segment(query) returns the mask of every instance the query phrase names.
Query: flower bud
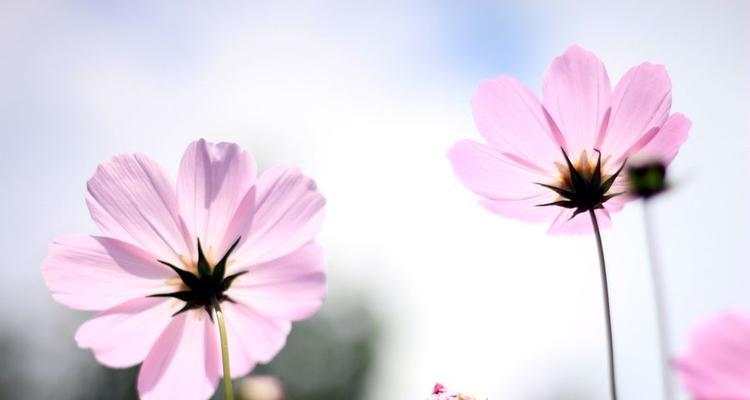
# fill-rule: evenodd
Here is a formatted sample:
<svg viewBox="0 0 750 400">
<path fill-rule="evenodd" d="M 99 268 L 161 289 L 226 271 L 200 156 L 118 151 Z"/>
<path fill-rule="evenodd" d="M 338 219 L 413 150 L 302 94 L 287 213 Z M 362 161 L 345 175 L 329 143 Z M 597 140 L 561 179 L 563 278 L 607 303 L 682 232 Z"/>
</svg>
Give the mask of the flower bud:
<svg viewBox="0 0 750 400">
<path fill-rule="evenodd" d="M 629 191 L 631 195 L 645 199 L 652 197 L 662 192 L 667 189 L 666 179 L 666 167 L 663 163 L 656 161 L 628 167 Z"/>
</svg>

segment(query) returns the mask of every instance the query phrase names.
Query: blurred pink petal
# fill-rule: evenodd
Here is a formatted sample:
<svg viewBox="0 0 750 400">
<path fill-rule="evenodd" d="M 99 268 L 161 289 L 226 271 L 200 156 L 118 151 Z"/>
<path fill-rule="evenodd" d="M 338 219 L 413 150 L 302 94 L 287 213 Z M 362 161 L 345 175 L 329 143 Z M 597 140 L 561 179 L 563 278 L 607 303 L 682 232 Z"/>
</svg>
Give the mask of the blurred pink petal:
<svg viewBox="0 0 750 400">
<path fill-rule="evenodd" d="M 246 378 L 239 382 L 239 391 L 238 389 L 239 398 L 245 400 L 283 400 L 286 398 L 284 388 L 282 382 L 277 378 L 273 376 L 263 375 L 255 375 Z"/>
<path fill-rule="evenodd" d="M 588 234 L 593 232 L 593 228 L 590 217 L 587 213 L 583 213 L 571 218 L 574 215 L 572 210 L 563 209 L 558 211 L 559 213 L 548 230 L 548 234 Z M 601 209 L 595 211 L 600 228 L 605 229 L 611 226 L 611 219 L 609 214 L 606 209 Z"/>
<path fill-rule="evenodd" d="M 181 163 L 177 191 L 158 165 L 143 155 L 121 155 L 100 166 L 89 183 L 87 200 L 93 217 L 108 237 L 68 236 L 59 238 L 52 245 L 42 267 L 44 279 L 55 300 L 72 308 L 102 311 L 80 327 L 75 337 L 80 347 L 92 349 L 98 361 L 112 367 L 128 367 L 143 361 L 137 387 L 143 399 L 207 399 L 214 391 L 222 374 L 217 333 L 211 318 L 209 293 L 223 304 L 234 377 L 246 376 L 258 362 L 269 362 L 284 346 L 293 321 L 307 318 L 318 310 L 326 294 L 325 262 L 320 247 L 313 242 L 324 217 L 325 202 L 313 181 L 294 168 L 274 167 L 256 180 L 256 167 L 252 156 L 234 144 L 213 144 L 200 140 L 189 145 Z M 198 269 L 199 239 L 207 267 Z M 226 255 L 226 269 L 215 268 Z"/>
<path fill-rule="evenodd" d="M 548 222 L 558 216 L 562 212 L 556 207 L 538 207 L 537 205 L 549 202 L 551 196 L 546 193 L 526 198 L 515 200 L 499 200 L 481 199 L 480 202 L 486 209 L 496 214 L 510 218 L 532 223 L 537 223 Z"/>
<path fill-rule="evenodd" d="M 688 351 L 677 359 L 675 363 L 680 373 L 683 383 L 696 400 L 741 400 L 750 399 L 750 316 L 734 313 L 726 313 L 709 320 L 698 326 L 692 333 Z"/>
<path fill-rule="evenodd" d="M 476 126 L 489 145 L 468 141 L 458 142 L 448 153 L 455 174 L 466 187 L 483 198 L 482 204 L 492 212 L 522 221 L 551 223 L 549 233 L 586 233 L 592 231 L 588 217 L 579 215 L 571 219 L 573 209 L 580 213 L 595 209 L 603 227 L 610 225 L 609 214 L 620 210 L 632 197 L 622 194 L 626 189 L 625 179 L 618 173 L 632 157 L 657 156 L 667 163 L 671 161 L 686 138 L 691 123 L 680 114 L 669 117 L 671 102 L 671 82 L 663 66 L 645 63 L 630 70 L 612 91 L 606 69 L 594 54 L 576 46 L 572 46 L 553 60 L 544 78 L 541 104 L 532 92 L 514 79 L 504 76 L 482 82 L 473 101 Z M 573 182 L 574 171 L 587 179 L 588 184 L 576 187 Z M 601 184 L 611 177 L 617 177 L 612 187 Z M 571 160 L 569 165 L 563 153 Z"/>
</svg>

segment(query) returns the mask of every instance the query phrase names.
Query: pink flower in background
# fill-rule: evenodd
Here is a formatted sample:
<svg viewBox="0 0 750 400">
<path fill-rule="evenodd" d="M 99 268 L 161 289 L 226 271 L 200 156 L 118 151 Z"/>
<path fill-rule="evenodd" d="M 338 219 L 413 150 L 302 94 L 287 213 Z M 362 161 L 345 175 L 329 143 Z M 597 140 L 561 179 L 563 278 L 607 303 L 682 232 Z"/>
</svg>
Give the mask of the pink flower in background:
<svg viewBox="0 0 750 400">
<path fill-rule="evenodd" d="M 243 400 L 284 400 L 286 397 L 282 382 L 277 377 L 266 375 L 255 375 L 244 378 L 240 383 L 238 393 L 238 397 Z"/>
<path fill-rule="evenodd" d="M 432 393 L 426 400 L 476 400 L 473 396 L 464 395 L 446 388 L 443 384 L 437 383 L 434 387 Z"/>
<path fill-rule="evenodd" d="M 320 247 L 313 241 L 323 222 L 325 202 L 312 180 L 293 168 L 275 166 L 256 178 L 256 164 L 252 156 L 233 143 L 213 144 L 200 140 L 189 145 L 180 165 L 176 187 L 157 163 L 142 154 L 120 155 L 99 166 L 88 184 L 87 202 L 92 217 L 105 236 L 76 235 L 60 237 L 52 244 L 42 268 L 45 281 L 55 300 L 73 309 L 101 311 L 77 330 L 75 338 L 80 347 L 92 349 L 98 362 L 117 369 L 142 363 L 137 388 L 143 399 L 201 399 L 211 397 L 222 374 L 217 331 L 211 319 L 209 298 L 219 299 L 226 320 L 233 377 L 245 376 L 256 364 L 270 361 L 283 348 L 292 322 L 309 317 L 319 309 L 325 295 L 325 264 Z"/>
<path fill-rule="evenodd" d="M 618 174 L 630 157 L 655 158 L 669 164 L 686 138 L 691 124 L 682 114 L 670 114 L 671 100 L 671 83 L 664 66 L 644 63 L 630 69 L 612 90 L 603 64 L 595 55 L 577 46 L 572 46 L 552 62 L 544 77 L 541 100 L 520 82 L 508 76 L 483 81 L 473 101 L 474 116 L 478 129 L 488 144 L 467 140 L 459 142 L 451 148 L 448 155 L 457 176 L 466 187 L 482 197 L 481 203 L 492 212 L 511 218 L 529 222 L 551 222 L 549 233 L 591 232 L 588 217 L 577 214 L 593 209 L 604 227 L 610 223 L 609 214 L 622 208 L 628 197 L 620 194 L 627 189 L 626 178 Z"/>
<path fill-rule="evenodd" d="M 696 400 L 743 400 L 750 399 L 750 316 L 733 313 L 726 313 L 705 322 L 696 328 L 692 333 L 687 353 L 677 359 L 675 364 L 679 370 L 683 383 Z"/>
</svg>

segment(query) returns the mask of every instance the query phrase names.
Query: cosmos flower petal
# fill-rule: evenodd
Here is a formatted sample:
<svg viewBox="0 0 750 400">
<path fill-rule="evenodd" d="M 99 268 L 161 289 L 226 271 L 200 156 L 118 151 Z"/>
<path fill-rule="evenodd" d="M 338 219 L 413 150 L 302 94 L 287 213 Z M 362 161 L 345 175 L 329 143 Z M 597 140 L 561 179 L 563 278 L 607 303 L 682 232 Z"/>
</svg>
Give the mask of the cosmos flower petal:
<svg viewBox="0 0 750 400">
<path fill-rule="evenodd" d="M 158 164 L 146 156 L 138 154 L 116 156 L 111 161 L 101 164 L 87 185 L 88 190 L 87 201 L 92 217 L 103 232 L 112 237 L 139 245 L 159 259 L 178 264 L 181 255 L 189 255 L 191 246 L 184 224 L 178 213 L 175 191 L 172 184 Z"/>
<path fill-rule="evenodd" d="M 604 208 L 610 213 L 618 212 L 623 209 L 626 204 L 631 201 L 637 199 L 631 195 L 627 193 L 623 193 L 610 199 L 604 204 Z M 618 188 L 613 186 L 615 192 L 620 191 L 626 190 L 626 188 Z"/>
<path fill-rule="evenodd" d="M 537 98 L 531 91 L 518 81 L 508 76 L 501 76 L 497 78 L 482 81 L 472 103 L 475 122 L 479 131 L 489 143 L 502 152 L 509 153 L 527 160 L 531 160 L 540 168 L 547 168 L 560 158 L 560 147 L 564 145 L 560 137 L 552 132 L 542 106 Z"/>
<path fill-rule="evenodd" d="M 128 367 L 142 362 L 159 336 L 164 330 L 170 321 L 169 317 L 176 307 L 175 301 L 170 299 L 141 297 L 124 303 L 102 312 L 79 327 L 74 337 L 81 348 L 91 348 L 94 352 L 97 361 L 109 367 L 120 368 Z"/>
<path fill-rule="evenodd" d="M 499 200 L 481 199 L 480 202 L 485 208 L 494 213 L 506 217 L 532 223 L 548 222 L 554 219 L 560 212 L 560 208 L 555 206 L 538 206 L 541 204 L 545 204 L 555 200 L 547 194 L 536 196 L 528 198 L 516 200 Z"/>
<path fill-rule="evenodd" d="M 216 389 L 221 372 L 219 339 L 216 328 L 204 310 L 192 310 L 173 317 L 146 357 L 140 369 L 137 386 L 140 397 L 144 400 L 179 399 L 208 399 Z"/>
<path fill-rule="evenodd" d="M 671 82 L 664 66 L 648 63 L 644 63 L 629 70 L 616 86 L 612 96 L 612 108 L 608 127 L 603 135 L 598 138 L 597 147 L 605 154 L 610 155 L 616 160 L 629 156 L 628 152 L 636 142 L 652 129 L 661 127 L 667 120 L 671 106 Z"/>
<path fill-rule="evenodd" d="M 282 349 L 286 342 L 287 337 L 291 329 L 291 324 L 290 320 L 275 319 L 262 315 L 256 310 L 240 302 L 234 303 L 225 302 L 223 306 L 227 323 L 229 346 L 232 353 L 238 353 L 231 355 L 233 376 L 239 377 L 247 373 L 254 362 L 267 363 Z M 253 363 L 248 365 L 248 361 Z"/>
<path fill-rule="evenodd" d="M 310 243 L 295 251 L 280 258 L 250 267 L 249 272 L 237 278 L 227 294 L 239 303 L 244 304 L 264 315 L 273 318 L 280 318 L 294 321 L 304 319 L 315 313 L 321 305 L 326 293 L 325 261 L 322 252 L 322 248 L 315 243 Z"/>
<path fill-rule="evenodd" d="M 560 209 L 557 217 L 553 222 L 548 231 L 549 234 L 589 234 L 593 232 L 593 228 L 590 217 L 589 212 L 584 212 L 571 219 L 574 210 L 568 209 Z M 607 210 L 600 209 L 595 211 L 600 229 L 608 229 L 611 225 L 611 219 Z"/>
<path fill-rule="evenodd" d="M 260 263 L 286 255 L 308 242 L 320 231 L 325 213 L 325 198 L 318 192 L 315 182 L 295 168 L 277 166 L 266 171 L 259 177 L 256 187 L 255 211 L 251 228 L 247 238 L 236 252 L 236 259 L 250 260 L 254 263 Z"/>
<path fill-rule="evenodd" d="M 629 181 L 627 177 L 624 173 L 621 173 L 614 182 L 609 192 L 611 194 L 618 194 L 605 202 L 603 206 L 609 216 L 613 213 L 621 211 L 627 203 L 637 199 L 629 193 Z M 601 226 L 602 230 L 607 226 Z"/>
<path fill-rule="evenodd" d="M 243 377 L 249 374 L 257 365 L 258 361 L 251 352 L 246 349 L 249 347 L 254 347 L 253 343 L 247 341 L 251 338 L 242 336 L 245 332 L 244 326 L 241 322 L 236 320 L 237 318 L 234 311 L 232 303 L 225 302 L 221 307 L 225 315 L 225 319 L 231 369 L 231 377 L 234 379 Z M 220 374 L 223 378 L 223 369 Z M 232 316 L 227 316 L 228 312 Z"/>
<path fill-rule="evenodd" d="M 592 149 L 595 143 L 611 101 L 611 90 L 609 78 L 603 64 L 594 54 L 576 46 L 571 46 L 560 56 L 554 59 L 545 75 L 542 90 L 542 102 L 565 138 L 569 154 L 579 154 L 583 151 Z"/>
<path fill-rule="evenodd" d="M 131 299 L 159 292 L 166 287 L 165 280 L 174 275 L 149 254 L 136 246 L 116 239 L 87 236 L 65 236 L 59 238 L 50 246 L 48 256 L 42 263 L 42 271 L 45 282 L 55 300 L 69 307 L 84 310 L 104 310 Z"/>
<path fill-rule="evenodd" d="M 637 150 L 636 157 L 645 161 L 659 161 L 667 165 L 672 161 L 677 154 L 682 144 L 687 140 L 688 134 L 692 124 L 683 114 L 675 113 L 670 116 L 666 122 L 652 139 L 642 148 Z"/>
<path fill-rule="evenodd" d="M 253 186 L 245 195 L 239 203 L 236 210 L 225 231 L 223 240 L 218 242 L 218 248 L 223 250 L 215 254 L 224 254 L 239 238 L 238 247 L 242 248 L 249 238 L 249 234 L 255 214 L 256 194 L 257 187 Z M 235 250 L 234 255 L 238 254 Z"/>
<path fill-rule="evenodd" d="M 234 143 L 209 143 L 202 139 L 190 144 L 183 156 L 180 166 L 177 184 L 177 196 L 181 215 L 193 237 L 200 238 L 202 242 L 209 245 L 222 243 L 228 228 L 241 202 L 255 182 L 257 166 L 253 157 Z M 206 248 L 205 250 L 222 256 L 227 248 L 215 249 Z M 232 238 L 230 245 L 237 238 Z"/>
<path fill-rule="evenodd" d="M 468 140 L 464 140 L 455 144 L 448 152 L 448 157 L 451 162 L 454 172 L 462 183 L 469 189 L 481 196 L 491 199 L 497 199 L 518 200 L 549 193 L 550 190 L 536 184 L 535 182 L 547 183 L 553 179 L 543 171 L 537 170 L 528 164 L 520 164 L 526 160 L 518 159 L 512 159 L 492 147 L 476 142 Z M 558 158 L 561 152 L 558 148 Z"/>
<path fill-rule="evenodd" d="M 676 361 L 682 379 L 689 392 L 697 399 L 743 399 L 750 398 L 750 317 L 737 313 L 730 312 L 708 320 L 693 331 L 687 353 Z"/>
</svg>

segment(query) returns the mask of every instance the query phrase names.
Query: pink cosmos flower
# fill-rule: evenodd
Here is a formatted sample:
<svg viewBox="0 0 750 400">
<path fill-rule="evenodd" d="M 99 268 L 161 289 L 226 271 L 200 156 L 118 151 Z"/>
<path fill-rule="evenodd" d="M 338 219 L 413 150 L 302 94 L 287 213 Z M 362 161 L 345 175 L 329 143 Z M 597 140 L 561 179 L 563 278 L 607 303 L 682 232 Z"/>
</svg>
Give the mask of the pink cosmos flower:
<svg viewBox="0 0 750 400">
<path fill-rule="evenodd" d="M 630 69 L 612 90 L 603 64 L 595 55 L 577 46 L 572 46 L 552 62 L 544 77 L 541 100 L 520 82 L 508 76 L 482 81 L 473 102 L 474 116 L 478 129 L 488 144 L 467 140 L 459 142 L 451 148 L 448 155 L 457 176 L 466 187 L 482 197 L 481 203 L 489 210 L 503 216 L 533 223 L 551 222 L 549 233 L 591 232 L 587 216 L 579 214 L 593 208 L 602 226 L 609 226 L 609 214 L 621 209 L 629 197 L 620 194 L 626 190 L 626 178 L 618 174 L 630 157 L 647 158 L 653 157 L 670 163 L 687 137 L 691 122 L 681 114 L 670 114 L 671 100 L 671 83 L 664 66 L 644 63 Z"/>
<path fill-rule="evenodd" d="M 696 400 L 745 400 L 750 399 L 750 316 L 734 313 L 726 313 L 709 320 L 697 327 L 692 333 L 689 348 L 686 354 L 678 358 L 675 363 L 679 370 L 682 379 L 688 390 Z"/>
<path fill-rule="evenodd" d="M 476 400 L 473 396 L 464 395 L 446 388 L 445 386 L 439 383 L 436 383 L 433 389 L 432 394 L 425 400 Z"/>
<path fill-rule="evenodd" d="M 158 164 L 142 154 L 120 155 L 99 166 L 88 184 L 87 203 L 92 217 L 105 236 L 74 235 L 61 237 L 54 241 L 42 266 L 44 279 L 55 300 L 73 309 L 101 311 L 77 330 L 75 338 L 80 347 L 92 349 L 98 362 L 113 368 L 129 367 L 142 362 L 137 387 L 143 399 L 207 399 L 214 391 L 222 374 L 218 337 L 210 312 L 211 296 L 220 301 L 226 322 L 233 378 L 245 375 L 258 363 L 269 362 L 284 345 L 293 321 L 307 318 L 317 311 L 325 295 L 325 265 L 321 249 L 314 241 L 323 221 L 325 202 L 312 180 L 294 168 L 277 166 L 257 177 L 254 157 L 233 143 L 212 144 L 200 139 L 188 147 L 181 161 L 176 187 Z"/>
<path fill-rule="evenodd" d="M 240 383 L 238 390 L 238 398 L 245 400 L 283 400 L 286 398 L 284 388 L 282 383 L 277 377 L 266 375 L 245 377 Z"/>
</svg>

